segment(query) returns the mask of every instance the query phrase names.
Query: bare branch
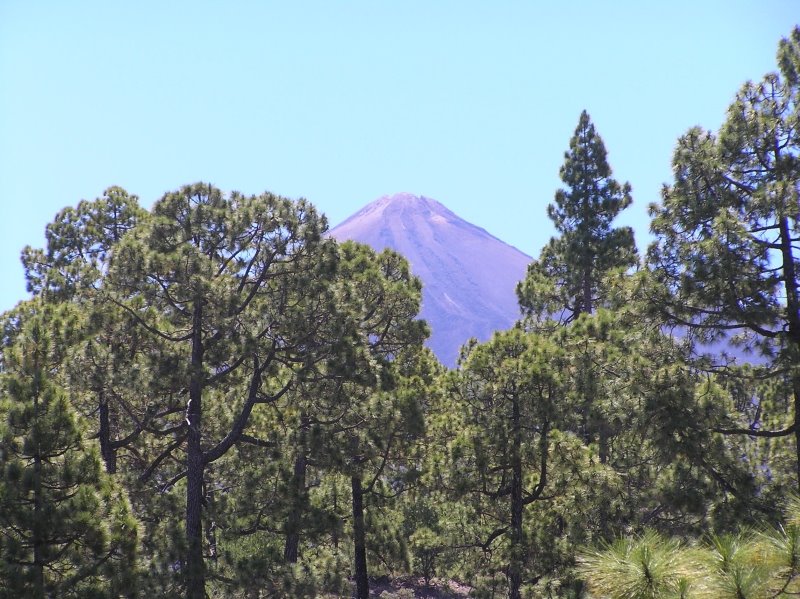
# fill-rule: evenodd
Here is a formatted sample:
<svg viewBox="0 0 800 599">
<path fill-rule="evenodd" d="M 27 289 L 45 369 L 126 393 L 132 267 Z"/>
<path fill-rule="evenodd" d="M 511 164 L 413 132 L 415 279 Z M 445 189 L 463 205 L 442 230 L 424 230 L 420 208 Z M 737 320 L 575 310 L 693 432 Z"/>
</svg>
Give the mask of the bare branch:
<svg viewBox="0 0 800 599">
<path fill-rule="evenodd" d="M 145 482 L 165 459 L 170 456 L 172 452 L 186 440 L 186 434 L 184 434 L 168 446 L 148 467 L 139 477 L 140 482 Z"/>
<path fill-rule="evenodd" d="M 795 424 L 793 424 L 785 429 L 777 431 L 768 431 L 749 428 L 735 428 L 731 429 L 717 428 L 713 428 L 712 431 L 718 433 L 728 435 L 745 435 L 753 437 L 762 437 L 771 438 L 787 436 L 795 432 Z"/>
</svg>

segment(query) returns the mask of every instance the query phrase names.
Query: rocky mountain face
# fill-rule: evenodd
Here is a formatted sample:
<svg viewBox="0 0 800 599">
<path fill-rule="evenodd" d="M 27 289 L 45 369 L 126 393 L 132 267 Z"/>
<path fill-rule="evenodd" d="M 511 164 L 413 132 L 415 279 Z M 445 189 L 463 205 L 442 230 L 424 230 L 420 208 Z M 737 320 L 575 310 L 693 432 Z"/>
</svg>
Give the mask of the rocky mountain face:
<svg viewBox="0 0 800 599">
<path fill-rule="evenodd" d="M 423 297 L 421 315 L 430 325 L 432 332 L 428 345 L 446 366 L 455 366 L 460 346 L 473 336 L 482 341 L 489 339 L 494 331 L 511 327 L 520 315 L 515 292 L 516 283 L 524 278 L 530 257 L 478 227 L 465 221 L 437 201 L 421 196 L 402 193 L 378 198 L 331 230 L 330 234 L 340 240 L 354 240 L 369 245 L 378 251 L 388 247 L 402 254 L 409 260 L 412 272 L 423 281 Z"/>
</svg>

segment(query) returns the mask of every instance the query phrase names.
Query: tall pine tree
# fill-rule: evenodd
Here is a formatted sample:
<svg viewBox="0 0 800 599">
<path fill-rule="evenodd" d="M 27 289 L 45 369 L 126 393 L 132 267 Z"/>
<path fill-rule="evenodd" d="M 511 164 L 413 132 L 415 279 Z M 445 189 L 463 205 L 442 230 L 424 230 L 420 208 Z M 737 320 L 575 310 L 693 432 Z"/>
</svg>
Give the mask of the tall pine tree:
<svg viewBox="0 0 800 599">
<path fill-rule="evenodd" d="M 420 306 L 421 282 L 410 273 L 408 262 L 397 253 L 386 249 L 378 255 L 369 247 L 346 241 L 339 248 L 338 299 L 357 327 L 360 343 L 352 348 L 360 353 L 355 361 L 356 367 L 344 376 L 334 395 L 341 396 L 342 413 L 330 428 L 331 444 L 328 451 L 338 470 L 350 477 L 356 597 L 366 599 L 369 595 L 368 568 L 368 544 L 369 522 L 365 517 L 371 496 L 397 495 L 405 488 L 403 476 L 391 477 L 399 470 L 407 474 L 414 470 L 407 464 L 401 465 L 409 447 L 422 432 L 423 425 L 420 401 L 423 395 L 413 382 L 418 378 L 415 369 L 428 329 L 424 321 L 416 320 Z M 384 490 L 388 483 L 392 491 Z"/>
<path fill-rule="evenodd" d="M 210 185 L 198 183 L 165 195 L 154 206 L 151 217 L 125 237 L 114 253 L 105 287 L 109 298 L 143 328 L 163 341 L 164 376 L 176 385 L 171 394 L 180 398 L 186 411 L 179 417 L 170 413 L 170 398 L 163 398 L 171 418 L 163 423 L 173 436 L 173 442 L 152 460 L 148 473 L 159 478 L 163 491 L 185 478 L 185 556 L 182 564 L 187 598 L 202 599 L 206 595 L 203 516 L 213 484 L 211 466 L 242 440 L 253 413 L 266 404 L 275 405 L 294 383 L 297 371 L 313 369 L 339 340 L 319 336 L 328 331 L 330 315 L 337 313 L 325 283 L 335 267 L 332 242 L 322 239 L 326 223 L 313 207 L 303 200 L 295 202 L 267 193 L 255 197 L 233 192 L 228 195 Z M 182 470 L 166 475 L 155 470 L 174 468 L 180 463 Z"/>
<path fill-rule="evenodd" d="M 722 434 L 740 434 L 764 438 L 794 438 L 796 484 L 800 487 L 800 212 L 798 205 L 800 170 L 800 138 L 797 133 L 800 116 L 800 28 L 795 28 L 790 37 L 779 44 L 778 60 L 781 72 L 767 74 L 759 83 L 746 82 L 727 111 L 727 118 L 717 135 L 695 127 L 679 138 L 673 159 L 674 183 L 664 188 L 662 204 L 651 206 L 651 229 L 657 238 L 648 251 L 649 268 L 658 285 L 651 287 L 649 300 L 669 323 L 685 327 L 704 342 L 725 340 L 760 352 L 767 370 L 760 376 L 776 381 L 783 389 L 783 400 L 770 407 L 761 395 L 750 402 L 759 406 L 759 417 L 749 422 L 711 422 L 706 424 Z M 781 423 L 769 421 L 770 412 L 787 415 Z"/>
<path fill-rule="evenodd" d="M 75 319 L 68 307 L 29 307 L 37 313 L 18 317 L 12 345 L 3 348 L 2 398 L 0 406 L 0 597 L 118 597 L 132 595 L 138 529 L 124 494 L 103 471 L 97 447 L 87 444 L 81 422 L 71 405 L 66 392 L 55 380 Z"/>
<path fill-rule="evenodd" d="M 131 375 L 140 375 L 147 368 L 130 366 L 134 359 L 148 352 L 155 353 L 151 347 L 141 351 L 142 339 L 129 317 L 99 294 L 113 249 L 127 232 L 147 218 L 148 214 L 138 203 L 138 198 L 119 187 L 110 187 L 104 191 L 103 196 L 92 201 L 83 200 L 75 207 L 63 208 L 46 228 L 47 247 L 41 249 L 29 247 L 24 248 L 21 257 L 30 291 L 49 302 L 68 301 L 81 304 L 87 317 L 81 350 L 71 357 L 68 366 L 74 373 L 71 383 L 80 396 L 74 407 L 96 419 L 102 456 L 108 473 L 116 473 L 118 453 L 133 441 L 143 430 L 152 416 L 143 410 L 142 380 L 130 380 Z"/>
<path fill-rule="evenodd" d="M 611 224 L 614 218 L 632 202 L 630 185 L 626 183 L 621 185 L 613 178 L 602 139 L 596 131 L 587 112 L 583 110 L 559 174 L 566 187 L 555 192 L 555 204 L 548 205 L 548 215 L 561 235 L 551 239 L 542 251 L 538 260 L 531 263 L 525 280 L 518 285 L 517 292 L 524 314 L 537 318 L 553 317 L 568 323 L 583 313 L 592 313 L 604 300 L 603 278 L 612 269 L 629 268 L 637 264 L 637 254 L 631 227 L 612 228 Z"/>
</svg>

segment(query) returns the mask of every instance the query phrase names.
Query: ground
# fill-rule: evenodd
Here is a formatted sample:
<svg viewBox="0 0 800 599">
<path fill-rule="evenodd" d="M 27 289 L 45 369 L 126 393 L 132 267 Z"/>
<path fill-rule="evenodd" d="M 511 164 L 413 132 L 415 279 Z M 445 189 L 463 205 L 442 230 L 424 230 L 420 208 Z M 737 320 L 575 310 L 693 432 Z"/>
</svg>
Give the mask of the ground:
<svg viewBox="0 0 800 599">
<path fill-rule="evenodd" d="M 424 579 L 420 577 L 406 577 L 393 579 L 385 578 L 370 580 L 370 595 L 381 599 L 410 599 L 414 598 L 437 599 L 461 599 L 469 596 L 470 587 L 453 581 L 435 579 L 431 580 L 429 585 L 426 585 Z"/>
</svg>

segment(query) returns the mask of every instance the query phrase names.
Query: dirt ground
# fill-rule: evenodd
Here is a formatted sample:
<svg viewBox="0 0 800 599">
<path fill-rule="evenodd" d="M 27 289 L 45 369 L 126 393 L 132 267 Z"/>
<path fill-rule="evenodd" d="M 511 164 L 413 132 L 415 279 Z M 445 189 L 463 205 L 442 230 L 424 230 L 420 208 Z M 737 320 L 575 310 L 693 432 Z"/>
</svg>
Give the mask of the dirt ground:
<svg viewBox="0 0 800 599">
<path fill-rule="evenodd" d="M 403 578 L 395 579 L 382 578 L 370 581 L 370 595 L 379 598 L 385 593 L 384 597 L 391 594 L 398 596 L 403 599 L 410 598 L 413 596 L 406 593 L 411 590 L 414 598 L 435 599 L 461 599 L 469 596 L 470 587 L 451 581 L 436 579 L 431 580 L 430 585 L 426 585 L 423 578 Z"/>
</svg>

